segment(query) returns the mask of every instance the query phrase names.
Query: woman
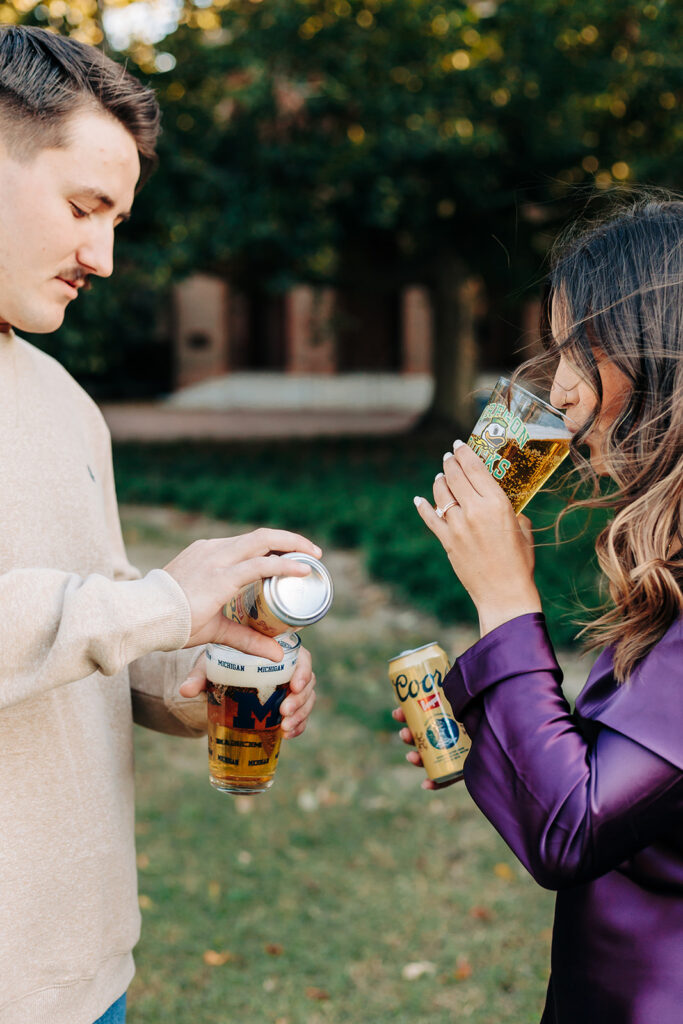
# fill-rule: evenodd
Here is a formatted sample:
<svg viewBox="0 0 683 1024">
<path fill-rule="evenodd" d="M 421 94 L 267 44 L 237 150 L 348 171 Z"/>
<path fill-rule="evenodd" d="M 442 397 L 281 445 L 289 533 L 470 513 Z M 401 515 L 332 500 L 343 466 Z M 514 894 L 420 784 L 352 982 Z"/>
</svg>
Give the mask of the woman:
<svg viewBox="0 0 683 1024">
<path fill-rule="evenodd" d="M 423 520 L 442 543 L 453 567 L 478 609 L 482 639 L 458 659 L 444 681 L 444 692 L 473 739 L 464 779 L 475 801 L 541 886 L 558 890 L 545 1024 L 680 1024 L 683 1018 L 683 566 L 681 550 L 683 487 L 683 202 L 637 204 L 567 243 L 553 262 L 547 303 L 548 355 L 556 364 L 550 399 L 575 423 L 571 452 L 579 462 L 578 444 L 587 444 L 595 477 L 609 475 L 614 482 L 610 495 L 591 504 L 611 504 L 616 514 L 596 542 L 600 565 L 609 583 L 611 606 L 589 629 L 590 647 L 604 646 L 572 713 L 560 689 L 561 674 L 544 623 L 540 597 L 534 584 L 531 527 L 526 517 L 515 518 L 510 503 L 477 456 L 458 441 L 433 484 L 436 506 L 457 502 L 441 520 L 427 500 L 414 499 Z M 412 750 L 407 759 L 420 766 L 419 754 Z M 404 727 L 401 738 L 411 744 L 411 732 Z"/>
</svg>

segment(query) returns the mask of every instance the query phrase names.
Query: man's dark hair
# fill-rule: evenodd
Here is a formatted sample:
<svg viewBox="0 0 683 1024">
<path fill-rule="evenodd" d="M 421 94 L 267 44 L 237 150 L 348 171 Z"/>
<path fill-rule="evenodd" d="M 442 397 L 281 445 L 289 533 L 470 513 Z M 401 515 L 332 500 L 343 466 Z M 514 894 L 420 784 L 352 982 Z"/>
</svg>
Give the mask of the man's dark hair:
<svg viewBox="0 0 683 1024">
<path fill-rule="evenodd" d="M 159 108 L 153 91 L 143 85 L 122 67 L 93 47 L 39 28 L 20 26 L 0 26 L 0 134 L 15 159 L 28 161 L 44 148 L 59 148 L 68 144 L 68 121 L 74 113 L 85 110 L 104 111 L 116 119 L 130 132 L 136 142 L 141 164 L 141 185 L 156 165 L 156 143 L 159 132 Z"/>
</svg>

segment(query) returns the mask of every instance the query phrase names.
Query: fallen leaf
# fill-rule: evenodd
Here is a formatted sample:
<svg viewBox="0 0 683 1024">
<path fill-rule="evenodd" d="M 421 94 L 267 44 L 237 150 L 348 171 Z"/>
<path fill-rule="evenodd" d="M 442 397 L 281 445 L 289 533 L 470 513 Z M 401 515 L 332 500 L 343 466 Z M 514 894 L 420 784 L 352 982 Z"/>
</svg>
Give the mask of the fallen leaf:
<svg viewBox="0 0 683 1024">
<path fill-rule="evenodd" d="M 233 955 L 228 951 L 219 952 L 214 950 L 209 949 L 204 952 L 203 959 L 206 964 L 210 966 L 221 966 L 233 959 Z"/>
<path fill-rule="evenodd" d="M 221 891 L 221 887 L 219 882 L 215 880 L 210 880 L 207 887 L 209 896 L 212 900 L 216 900 L 220 895 Z"/>
<path fill-rule="evenodd" d="M 431 975 L 435 973 L 436 967 L 434 963 L 426 961 L 420 962 L 412 962 L 405 965 L 402 970 L 401 975 L 406 980 L 416 980 L 425 975 Z"/>
<path fill-rule="evenodd" d="M 305 991 L 307 997 L 314 1000 L 324 1001 L 330 999 L 330 994 L 326 990 L 315 987 L 307 987 Z"/>
<path fill-rule="evenodd" d="M 306 812 L 313 812 L 319 810 L 319 801 L 315 793 L 309 790 L 303 790 L 298 795 L 297 802 L 300 809 Z"/>
<path fill-rule="evenodd" d="M 284 948 L 281 944 L 275 943 L 269 943 L 264 947 L 266 952 L 270 955 L 275 956 L 279 956 L 284 952 Z"/>
<path fill-rule="evenodd" d="M 454 971 L 454 977 L 458 980 L 465 980 L 471 977 L 472 973 L 473 973 L 471 965 L 469 961 L 466 957 L 459 957 L 456 963 L 456 967 Z"/>
<path fill-rule="evenodd" d="M 263 985 L 263 990 L 268 993 L 274 992 L 278 986 L 278 979 L 273 977 L 269 977 L 264 980 Z"/>
<path fill-rule="evenodd" d="M 488 922 L 492 920 L 494 916 L 492 911 L 488 908 L 483 906 L 478 905 L 472 907 L 469 912 L 469 915 L 474 919 Z"/>
<path fill-rule="evenodd" d="M 493 869 L 495 875 L 499 878 L 505 881 L 510 881 L 514 879 L 514 874 L 510 866 L 507 863 L 501 862 L 495 865 Z"/>
<path fill-rule="evenodd" d="M 150 860 L 149 856 L 145 853 L 141 853 L 137 855 L 136 861 L 138 869 L 143 870 L 147 868 L 150 864 Z"/>
<path fill-rule="evenodd" d="M 138 898 L 139 905 L 141 909 L 145 910 L 150 909 L 154 906 L 152 899 L 148 895 L 141 893 Z"/>
<path fill-rule="evenodd" d="M 253 856 L 248 850 L 243 850 L 238 853 L 237 860 L 241 865 L 248 866 L 253 861 Z"/>
</svg>

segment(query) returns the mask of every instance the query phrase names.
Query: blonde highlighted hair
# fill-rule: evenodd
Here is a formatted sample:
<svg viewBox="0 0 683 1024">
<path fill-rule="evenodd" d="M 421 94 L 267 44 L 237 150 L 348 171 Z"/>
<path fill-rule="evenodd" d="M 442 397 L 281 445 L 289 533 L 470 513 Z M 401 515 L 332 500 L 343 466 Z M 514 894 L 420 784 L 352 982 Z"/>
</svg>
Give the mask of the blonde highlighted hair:
<svg viewBox="0 0 683 1024">
<path fill-rule="evenodd" d="M 546 352 L 519 369 L 525 376 L 535 370 L 550 372 L 562 353 L 594 390 L 598 399 L 594 413 L 573 438 L 571 448 L 574 462 L 593 483 L 592 496 L 571 506 L 612 508 L 616 514 L 595 542 L 599 564 L 608 581 L 611 603 L 582 631 L 588 648 L 612 645 L 616 678 L 623 682 L 683 610 L 683 201 L 646 199 L 620 206 L 607 220 L 562 237 L 553 257 L 541 326 Z M 602 460 L 615 485 L 609 494 L 602 494 L 597 477 L 581 454 L 579 448 L 599 416 L 602 394 L 595 354 L 599 349 L 629 380 L 631 387 L 602 444 Z M 561 339 L 553 338 L 550 328 L 551 305 L 559 297 L 567 327 Z"/>
</svg>

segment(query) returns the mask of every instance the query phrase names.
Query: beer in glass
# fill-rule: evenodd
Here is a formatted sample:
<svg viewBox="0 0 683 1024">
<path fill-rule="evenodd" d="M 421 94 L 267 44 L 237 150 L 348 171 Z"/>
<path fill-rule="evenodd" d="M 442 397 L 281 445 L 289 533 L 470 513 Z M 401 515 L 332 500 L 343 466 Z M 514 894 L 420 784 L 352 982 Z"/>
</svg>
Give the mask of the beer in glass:
<svg viewBox="0 0 683 1024">
<path fill-rule="evenodd" d="M 289 690 L 289 682 L 294 672 L 301 642 L 297 633 L 289 633 L 276 638 L 285 653 L 282 662 L 274 662 L 262 657 L 247 654 L 224 645 L 208 644 L 206 650 L 209 768 L 210 783 L 221 791 L 234 794 L 253 794 L 263 792 L 271 787 L 277 765 L 282 737 L 280 707 Z"/>
<path fill-rule="evenodd" d="M 486 467 L 508 495 L 518 515 L 569 453 L 571 435 L 565 415 L 524 386 L 500 377 L 467 443 L 484 462 Z"/>
</svg>

